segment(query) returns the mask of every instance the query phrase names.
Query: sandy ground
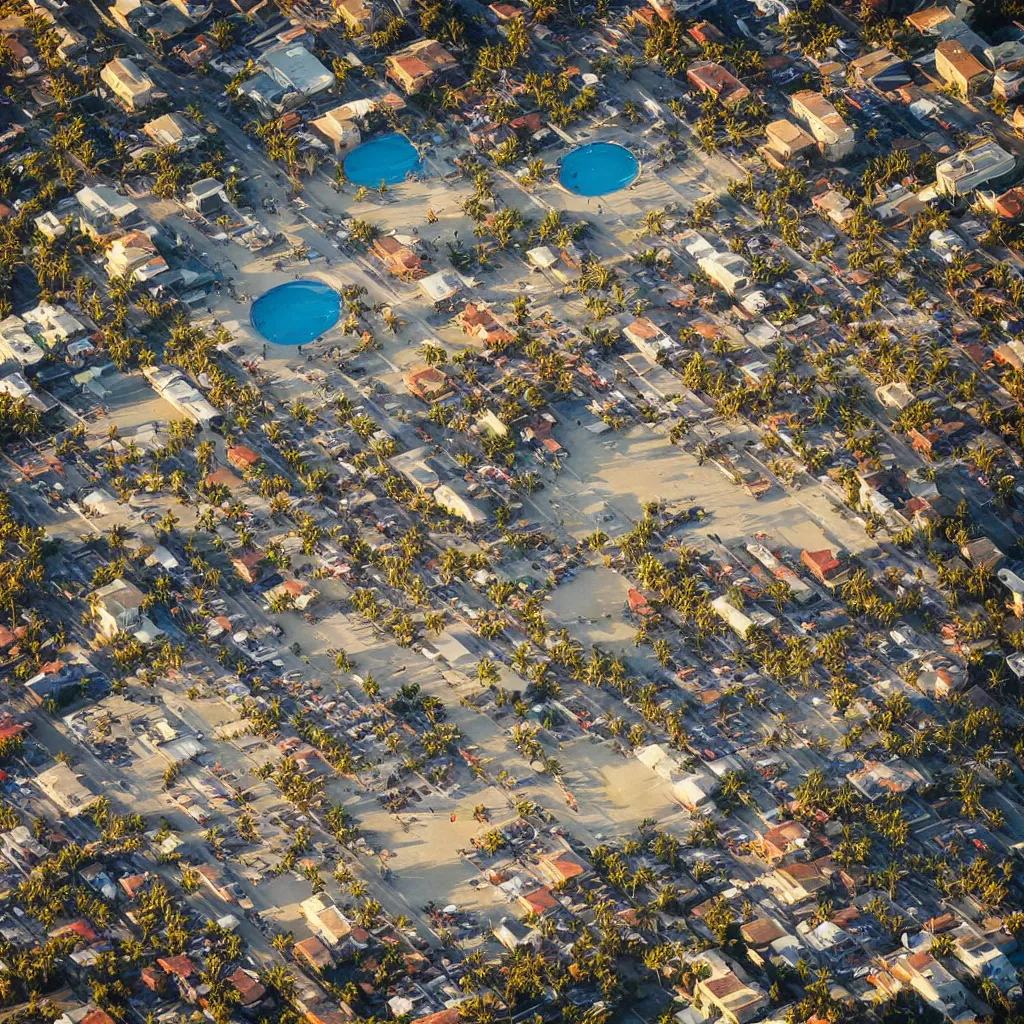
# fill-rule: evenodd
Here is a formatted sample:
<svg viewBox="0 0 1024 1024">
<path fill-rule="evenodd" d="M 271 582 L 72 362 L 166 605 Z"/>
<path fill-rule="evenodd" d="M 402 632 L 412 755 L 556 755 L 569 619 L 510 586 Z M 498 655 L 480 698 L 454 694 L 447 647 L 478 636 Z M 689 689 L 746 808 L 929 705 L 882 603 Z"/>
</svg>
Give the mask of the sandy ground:
<svg viewBox="0 0 1024 1024">
<path fill-rule="evenodd" d="M 672 503 L 703 505 L 712 515 L 701 524 L 691 528 L 700 534 L 714 531 L 727 542 L 750 537 L 757 531 L 768 532 L 776 542 L 796 549 L 829 547 L 860 551 L 872 545 L 861 528 L 836 516 L 824 499 L 809 489 L 797 496 L 776 487 L 759 502 L 708 463 L 700 467 L 694 457 L 645 426 L 637 426 L 616 435 L 606 434 L 599 437 L 565 422 L 556 431 L 572 454 L 540 503 L 556 501 L 566 530 L 581 539 L 599 527 L 612 536 L 629 530 L 632 521 L 641 516 L 644 503 L 660 500 Z M 602 514 L 616 515 L 610 526 L 600 520 Z"/>
</svg>

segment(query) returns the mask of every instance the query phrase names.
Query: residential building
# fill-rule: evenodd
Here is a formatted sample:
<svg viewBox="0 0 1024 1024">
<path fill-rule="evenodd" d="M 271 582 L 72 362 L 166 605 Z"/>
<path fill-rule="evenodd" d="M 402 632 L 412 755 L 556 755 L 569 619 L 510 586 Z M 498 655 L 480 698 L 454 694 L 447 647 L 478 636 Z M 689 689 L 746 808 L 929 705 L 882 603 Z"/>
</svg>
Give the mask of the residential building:
<svg viewBox="0 0 1024 1024">
<path fill-rule="evenodd" d="M 555 885 L 563 884 L 577 878 L 585 877 L 592 872 L 592 866 L 586 859 L 570 850 L 564 849 L 541 856 L 538 861 L 538 868 L 548 881 Z"/>
<path fill-rule="evenodd" d="M 39 233 L 50 240 L 54 240 L 64 236 L 67 230 L 66 223 L 52 211 L 48 211 L 34 218 L 34 222 Z"/>
<path fill-rule="evenodd" d="M 823 193 L 813 196 L 811 201 L 814 208 L 819 214 L 839 227 L 844 227 L 846 223 L 853 219 L 855 215 L 852 202 L 842 193 L 837 190 L 831 189 Z"/>
<path fill-rule="evenodd" d="M 968 149 L 963 150 L 936 164 L 936 189 L 952 198 L 964 197 L 980 187 L 990 187 L 994 183 L 1008 178 L 1015 173 L 1017 165 L 1014 155 L 1004 149 L 994 140 L 990 139 Z"/>
<path fill-rule="evenodd" d="M 218 216 L 224 204 L 228 202 L 225 187 L 217 178 L 207 177 L 193 183 L 190 187 L 186 202 L 189 209 L 201 214 L 208 219 Z"/>
<path fill-rule="evenodd" d="M 960 41 L 953 39 L 941 41 L 936 47 L 935 52 L 936 70 L 945 82 L 956 90 L 961 97 L 967 98 L 979 92 L 989 82 L 990 72 Z"/>
<path fill-rule="evenodd" d="M 336 81 L 333 73 L 302 45 L 288 45 L 265 52 L 258 61 L 260 71 L 240 86 L 240 91 L 265 112 L 278 114 L 299 106 L 307 100 L 333 87 Z"/>
<path fill-rule="evenodd" d="M 227 976 L 226 980 L 238 995 L 237 1004 L 244 1009 L 254 1006 L 262 1000 L 266 994 L 266 988 L 253 973 L 238 966 L 232 973 Z"/>
<path fill-rule="evenodd" d="M 172 0 L 165 0 L 169 3 L 193 22 L 199 22 L 204 20 L 209 14 L 212 9 L 212 3 L 201 0 Z"/>
<path fill-rule="evenodd" d="M 781 162 L 785 163 L 815 147 L 815 140 L 806 132 L 792 122 L 786 119 L 780 119 L 766 124 L 765 131 L 767 139 L 766 149 Z"/>
<path fill-rule="evenodd" d="M 1006 101 L 1016 100 L 1024 91 L 1024 66 L 1019 65 L 1013 67 L 999 68 L 995 73 L 993 81 L 993 94 Z"/>
<path fill-rule="evenodd" d="M 171 112 L 160 116 L 143 125 L 142 131 L 158 147 L 173 147 L 181 151 L 188 151 L 197 147 L 203 139 L 203 134 L 196 124 L 188 118 L 177 113 Z"/>
<path fill-rule="evenodd" d="M 508 917 L 502 917 L 497 925 L 492 928 L 492 934 L 507 950 L 513 951 L 523 946 L 531 947 L 537 950 L 543 943 L 543 937 L 539 931 L 528 927 L 514 918 Z"/>
<path fill-rule="evenodd" d="M 890 50 L 881 48 L 857 58 L 850 62 L 854 80 L 857 84 L 873 88 L 882 93 L 893 92 L 910 84 L 911 80 L 904 60 Z"/>
<path fill-rule="evenodd" d="M 292 948 L 293 953 L 297 959 L 304 963 L 316 972 L 321 972 L 333 966 L 334 959 L 330 951 L 318 937 L 312 936 L 304 940 L 297 941 Z"/>
<path fill-rule="evenodd" d="M 797 933 L 807 947 L 817 955 L 817 959 L 823 962 L 832 970 L 840 970 L 862 951 L 860 946 L 850 933 L 832 920 L 823 920 L 814 925 L 813 920 L 807 920 L 797 924 Z"/>
<path fill-rule="evenodd" d="M 29 333 L 25 321 L 20 317 L 12 314 L 0 321 L 0 358 L 16 362 L 26 371 L 38 366 L 45 357 L 45 352 L 38 346 Z"/>
<path fill-rule="evenodd" d="M 430 39 L 421 39 L 402 50 L 388 56 L 385 62 L 387 69 L 386 75 L 407 95 L 414 95 L 426 88 L 439 76 L 448 72 L 457 66 L 457 61 L 438 41 Z"/>
<path fill-rule="evenodd" d="M 985 978 L 993 982 L 1002 993 L 1012 998 L 1020 996 L 1022 990 L 1015 969 L 1005 953 L 1001 952 L 988 937 L 979 935 L 968 925 L 962 925 L 952 933 L 955 939 L 954 954 L 972 976 L 979 979 Z"/>
<path fill-rule="evenodd" d="M 861 769 L 848 773 L 847 779 L 859 793 L 872 802 L 912 792 L 926 786 L 930 780 L 922 770 L 911 766 L 899 758 L 892 758 L 888 762 L 868 761 Z"/>
<path fill-rule="evenodd" d="M 192 27 L 192 21 L 172 3 L 166 2 L 158 4 L 143 0 L 117 0 L 106 9 L 110 17 L 120 28 L 140 38 L 155 37 L 166 40 L 172 39 Z"/>
<path fill-rule="evenodd" d="M 487 346 L 493 346 L 494 344 L 513 340 L 515 335 L 502 322 L 498 320 L 487 306 L 468 302 L 459 314 L 457 319 L 465 334 L 482 342 Z"/>
<path fill-rule="evenodd" d="M 270 50 L 264 53 L 259 62 L 260 66 L 280 84 L 286 88 L 300 95 L 302 99 L 308 99 L 333 87 L 336 80 L 334 74 L 321 63 L 304 45 L 294 45 Z"/>
<path fill-rule="evenodd" d="M 48 850 L 34 838 L 32 833 L 26 825 L 18 825 L 13 829 L 0 835 L 0 853 L 19 869 L 27 873 L 35 865 L 48 856 Z"/>
<path fill-rule="evenodd" d="M 240 444 L 228 446 L 226 453 L 226 458 L 229 464 L 241 472 L 252 471 L 261 461 L 260 457 L 248 447 Z"/>
<path fill-rule="evenodd" d="M 368 31 L 373 19 L 373 7 L 365 0 L 334 0 L 333 7 L 350 33 L 357 37 Z"/>
<path fill-rule="evenodd" d="M 143 223 L 143 218 L 137 206 L 129 200 L 119 195 L 113 188 L 103 185 L 95 185 L 82 188 L 74 195 L 80 207 L 79 219 L 82 230 L 94 237 L 100 237 L 119 229 L 123 230 L 138 226 Z"/>
<path fill-rule="evenodd" d="M 361 132 L 355 121 L 349 104 L 343 104 L 330 110 L 310 122 L 310 126 L 331 145 L 336 156 L 341 156 L 359 145 L 361 141 Z"/>
<path fill-rule="evenodd" d="M 757 986 L 740 978 L 735 971 L 726 967 L 720 967 L 717 963 L 712 966 L 712 975 L 697 982 L 695 991 L 703 1004 L 713 1006 L 728 1024 L 744 1024 L 755 1019 L 769 1005 L 769 999 L 766 993 Z"/>
<path fill-rule="evenodd" d="M 640 317 L 627 325 L 622 331 L 624 337 L 651 363 L 657 363 L 659 356 L 663 358 L 677 347 L 675 341 L 647 317 Z"/>
<path fill-rule="evenodd" d="M 109 278 L 130 277 L 139 282 L 145 282 L 169 270 L 169 266 L 148 234 L 140 230 L 135 230 L 111 240 L 106 252 L 107 262 L 106 269 Z"/>
<path fill-rule="evenodd" d="M 673 796 L 684 808 L 692 813 L 697 813 L 714 808 L 713 796 L 718 786 L 716 779 L 706 774 L 700 773 L 694 773 L 677 781 L 673 785 Z"/>
<path fill-rule="evenodd" d="M 130 111 L 135 111 L 151 103 L 154 97 L 155 87 L 153 81 L 129 57 L 111 59 L 100 72 L 100 80 L 106 85 L 117 100 Z"/>
<path fill-rule="evenodd" d="M 434 490 L 433 497 L 436 503 L 450 513 L 474 525 L 481 525 L 487 522 L 489 517 L 483 507 L 476 502 L 467 491 L 461 481 L 454 481 L 449 484 L 442 484 Z"/>
<path fill-rule="evenodd" d="M 986 46 L 979 56 L 991 70 L 996 70 L 1017 64 L 1024 61 L 1024 38 L 1016 38 L 997 44 Z"/>
<path fill-rule="evenodd" d="M 789 854 L 796 850 L 801 850 L 805 848 L 809 834 L 807 828 L 797 821 L 785 821 L 765 831 L 757 843 L 761 855 L 769 864 L 774 865 L 780 862 Z"/>
<path fill-rule="evenodd" d="M 0 392 L 9 395 L 13 398 L 22 400 L 31 408 L 42 414 L 50 412 L 57 408 L 57 401 L 47 394 L 37 392 L 20 372 L 13 372 L 0 379 Z"/>
<path fill-rule="evenodd" d="M 438 271 L 420 280 L 419 285 L 422 292 L 437 309 L 451 308 L 454 300 L 462 290 L 462 281 L 455 273 L 447 271 Z"/>
<path fill-rule="evenodd" d="M 710 61 L 696 61 L 687 67 L 687 80 L 699 90 L 714 97 L 724 106 L 731 106 L 739 103 L 751 96 L 750 89 L 720 64 Z"/>
<path fill-rule="evenodd" d="M 886 408 L 901 411 L 915 401 L 914 394 L 903 381 L 895 381 L 876 388 L 875 393 L 880 403 Z"/>
<path fill-rule="evenodd" d="M 164 365 L 156 365 L 143 368 L 143 373 L 155 391 L 179 412 L 195 422 L 201 427 L 217 430 L 223 425 L 223 416 L 187 379 L 182 372 L 173 367 Z"/>
<path fill-rule="evenodd" d="M 746 549 L 764 568 L 768 569 L 776 579 L 785 582 L 791 593 L 795 602 L 802 605 L 812 602 L 817 596 L 814 590 L 798 576 L 796 572 L 776 557 L 771 550 L 761 544 L 755 543 L 747 543 Z"/>
<path fill-rule="evenodd" d="M 121 632 L 129 631 L 138 626 L 141 619 L 141 611 L 143 600 L 143 594 L 135 585 L 120 578 L 92 592 L 90 603 L 96 616 L 99 631 L 104 637 L 111 638 Z"/>
<path fill-rule="evenodd" d="M 734 296 L 752 283 L 751 268 L 747 259 L 738 253 L 728 252 L 716 252 L 712 255 L 703 257 L 698 260 L 698 264 L 711 281 L 729 295 Z"/>
<path fill-rule="evenodd" d="M 970 997 L 963 985 L 928 951 L 919 951 L 899 956 L 892 966 L 892 975 L 900 981 L 910 985 L 923 1001 L 946 1017 L 953 1019 L 969 1007 Z"/>
<path fill-rule="evenodd" d="M 827 160 L 834 162 L 842 159 L 852 153 L 856 143 L 854 130 L 845 123 L 834 107 L 822 94 L 807 89 L 795 93 L 790 97 L 792 110 L 795 116 L 805 124 L 816 141 L 823 157 Z"/>
<path fill-rule="evenodd" d="M 403 381 L 410 394 L 424 402 L 432 404 L 451 396 L 455 392 L 450 378 L 438 368 L 427 366 L 421 366 L 413 368 L 404 375 Z"/>
<path fill-rule="evenodd" d="M 381 262 L 390 275 L 406 281 L 418 280 L 426 274 L 422 261 L 411 245 L 406 244 L 393 235 L 385 235 L 375 239 L 372 246 L 373 253 Z"/>
<path fill-rule="evenodd" d="M 260 551 L 249 551 L 231 557 L 231 563 L 239 577 L 249 584 L 254 584 L 261 576 L 265 559 L 264 553 Z"/>
<path fill-rule="evenodd" d="M 40 340 L 48 347 L 52 348 L 56 345 L 73 341 L 83 337 L 88 333 L 88 328 L 76 317 L 70 313 L 62 306 L 46 302 L 42 302 L 21 314 L 31 334 Z"/>
<path fill-rule="evenodd" d="M 217 898 L 228 903 L 236 903 L 237 900 L 230 882 L 226 881 L 224 875 L 217 864 L 206 862 L 196 867 L 195 871 L 203 885 Z"/>
<path fill-rule="evenodd" d="M 434 490 L 440 483 L 439 475 L 430 460 L 432 449 L 426 446 L 422 446 L 391 457 L 390 462 L 393 469 L 407 478 L 420 493 L 428 493 Z"/>
<path fill-rule="evenodd" d="M 351 924 L 328 896 L 315 895 L 301 902 L 300 907 L 308 925 L 329 946 L 338 946 L 348 939 L 352 930 Z"/>
<path fill-rule="evenodd" d="M 93 792 L 83 784 L 73 770 L 65 764 L 59 762 L 52 767 L 34 777 L 33 781 L 39 790 L 65 814 L 75 818 L 101 799 L 100 795 Z"/>
<path fill-rule="evenodd" d="M 753 963 L 757 966 L 762 966 L 771 958 L 773 951 L 773 943 L 788 936 L 788 932 L 776 921 L 772 918 L 759 916 L 748 922 L 744 923 L 740 926 L 740 934 L 747 948 L 748 955 Z"/>
<path fill-rule="evenodd" d="M 726 595 L 720 595 L 711 601 L 711 607 L 715 612 L 733 631 L 741 639 L 745 639 L 752 627 L 757 626 L 769 629 L 776 622 L 775 618 L 769 614 L 757 608 L 739 609 L 730 601 Z"/>
<path fill-rule="evenodd" d="M 795 906 L 816 898 L 826 890 L 831 884 L 830 876 L 816 863 L 798 863 L 782 865 L 763 877 L 763 881 L 781 903 L 786 906 Z"/>
<path fill-rule="evenodd" d="M 814 552 L 803 550 L 800 556 L 801 561 L 818 581 L 830 589 L 836 589 L 846 583 L 850 577 L 851 571 L 849 564 L 845 559 L 836 556 L 831 550 L 826 549 Z"/>
</svg>

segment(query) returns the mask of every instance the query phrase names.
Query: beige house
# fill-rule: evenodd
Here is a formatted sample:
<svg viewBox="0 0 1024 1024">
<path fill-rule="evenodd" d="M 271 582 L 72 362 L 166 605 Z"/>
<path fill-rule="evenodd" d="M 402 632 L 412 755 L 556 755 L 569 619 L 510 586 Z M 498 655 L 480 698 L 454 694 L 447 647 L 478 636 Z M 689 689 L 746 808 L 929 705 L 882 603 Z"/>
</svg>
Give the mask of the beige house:
<svg viewBox="0 0 1024 1024">
<path fill-rule="evenodd" d="M 791 121 L 786 119 L 780 119 L 766 124 L 767 149 L 778 159 L 783 162 L 787 162 L 815 146 L 815 140 L 806 132 Z"/>
<path fill-rule="evenodd" d="M 447 72 L 457 64 L 455 59 L 437 40 L 423 39 L 386 58 L 387 77 L 408 95 L 414 95 L 427 88 L 438 75 Z"/>
<path fill-rule="evenodd" d="M 144 231 L 132 231 L 112 240 L 106 252 L 107 262 L 106 268 L 109 278 L 132 275 L 138 282 L 146 281 L 168 270 L 168 265 L 164 257 L 160 255 L 150 237 Z"/>
<path fill-rule="evenodd" d="M 351 33 L 358 36 L 367 32 L 371 24 L 373 14 L 372 9 L 365 0 L 334 0 L 334 8 L 342 22 Z"/>
<path fill-rule="evenodd" d="M 63 763 L 57 763 L 51 768 L 39 774 L 34 778 L 34 782 L 41 792 L 65 814 L 71 817 L 79 815 L 98 801 L 101 797 L 86 787 L 72 769 Z"/>
<path fill-rule="evenodd" d="M 936 47 L 935 52 L 936 70 L 947 85 L 953 87 L 961 97 L 967 98 L 982 90 L 989 80 L 989 71 L 960 41 L 953 39 L 941 41 Z"/>
<path fill-rule="evenodd" d="M 97 621 L 98 629 L 103 636 L 110 638 L 121 632 L 133 629 L 140 623 L 143 594 L 134 584 L 120 578 L 92 592 L 91 601 Z"/>
<path fill-rule="evenodd" d="M 137 110 L 152 102 L 155 89 L 154 83 L 131 59 L 120 57 L 112 60 L 102 68 L 100 75 L 101 81 L 106 85 L 121 104 L 130 110 Z"/>
<path fill-rule="evenodd" d="M 360 145 L 361 137 L 360 130 L 354 119 L 350 104 L 342 104 L 310 122 L 310 126 L 332 146 L 337 157 Z"/>
<path fill-rule="evenodd" d="M 142 132 L 156 145 L 162 147 L 172 146 L 179 150 L 185 151 L 190 150 L 199 145 L 203 137 L 201 130 L 189 119 L 176 113 L 170 112 L 143 124 Z"/>
<path fill-rule="evenodd" d="M 715 970 L 711 977 L 700 981 L 696 987 L 696 992 L 700 997 L 702 1004 L 714 1006 L 728 1024 L 743 1024 L 756 1018 L 769 1003 L 767 995 L 759 988 L 741 979 L 734 971 L 728 969 L 724 970 Z"/>
<path fill-rule="evenodd" d="M 350 936 L 352 929 L 351 925 L 329 897 L 325 898 L 319 895 L 315 895 L 301 902 L 300 908 L 310 929 L 329 946 L 336 946 L 344 942 Z"/>
<path fill-rule="evenodd" d="M 852 153 L 856 142 L 853 129 L 845 123 L 835 108 L 822 94 L 809 90 L 801 90 L 791 95 L 791 107 L 795 116 L 806 125 L 811 135 L 815 140 L 822 155 L 827 161 L 838 161 Z"/>
</svg>

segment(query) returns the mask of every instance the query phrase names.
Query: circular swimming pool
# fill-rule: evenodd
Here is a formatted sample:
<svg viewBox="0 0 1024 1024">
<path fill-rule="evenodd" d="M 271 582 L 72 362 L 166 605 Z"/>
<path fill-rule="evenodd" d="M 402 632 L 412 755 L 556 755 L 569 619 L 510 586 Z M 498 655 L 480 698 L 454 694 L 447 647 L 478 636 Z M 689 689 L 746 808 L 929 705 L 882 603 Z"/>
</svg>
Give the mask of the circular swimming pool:
<svg viewBox="0 0 1024 1024">
<path fill-rule="evenodd" d="M 593 197 L 605 195 L 627 187 L 638 177 L 640 170 L 639 162 L 630 150 L 616 143 L 598 142 L 585 145 L 572 150 L 562 159 L 559 175 L 559 182 L 571 192 L 584 197 Z"/>
<path fill-rule="evenodd" d="M 340 315 L 340 296 L 333 288 L 314 280 L 296 280 L 274 287 L 257 298 L 250 307 L 250 323 L 267 341 L 279 345 L 292 346 L 310 343 L 339 321 Z"/>
<path fill-rule="evenodd" d="M 389 186 L 403 182 L 409 173 L 420 168 L 419 152 L 404 134 L 390 133 L 372 138 L 353 149 L 345 158 L 343 164 L 346 176 L 354 185 L 377 189 L 382 181 Z"/>
</svg>

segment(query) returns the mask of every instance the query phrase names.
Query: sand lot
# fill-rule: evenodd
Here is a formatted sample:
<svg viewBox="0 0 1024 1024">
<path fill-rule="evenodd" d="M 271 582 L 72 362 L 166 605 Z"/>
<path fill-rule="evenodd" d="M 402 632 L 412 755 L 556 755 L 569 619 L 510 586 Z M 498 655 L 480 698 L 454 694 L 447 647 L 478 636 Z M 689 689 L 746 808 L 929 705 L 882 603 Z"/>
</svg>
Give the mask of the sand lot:
<svg viewBox="0 0 1024 1024">
<path fill-rule="evenodd" d="M 861 528 L 838 517 L 816 489 L 808 488 L 795 496 L 777 487 L 759 501 L 726 479 L 713 465 L 699 466 L 695 458 L 646 426 L 638 426 L 619 434 L 596 435 L 564 422 L 556 431 L 572 453 L 541 504 L 553 500 L 568 532 L 580 539 L 599 527 L 612 536 L 629 530 L 631 521 L 641 516 L 644 503 L 660 500 L 672 503 L 704 505 L 712 515 L 701 524 L 691 528 L 700 533 L 715 532 L 727 542 L 749 537 L 760 530 L 771 534 L 775 541 L 795 548 L 844 548 L 857 552 L 873 545 Z"/>
</svg>

